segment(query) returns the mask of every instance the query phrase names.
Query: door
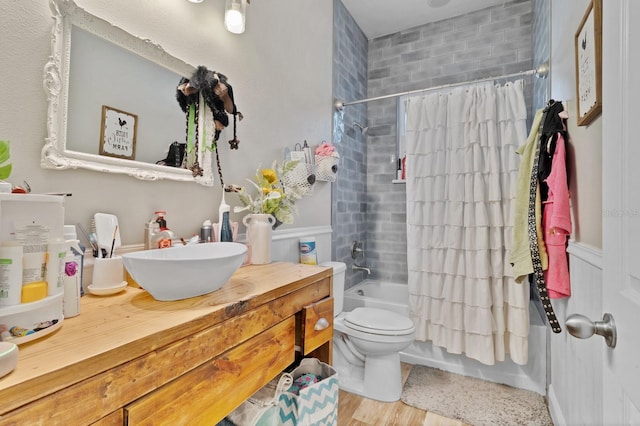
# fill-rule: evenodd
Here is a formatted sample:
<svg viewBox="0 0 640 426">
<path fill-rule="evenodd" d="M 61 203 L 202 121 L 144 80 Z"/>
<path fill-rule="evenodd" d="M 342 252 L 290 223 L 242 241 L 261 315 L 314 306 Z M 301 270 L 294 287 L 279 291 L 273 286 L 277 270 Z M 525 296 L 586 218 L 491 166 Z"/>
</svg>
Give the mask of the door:
<svg viewBox="0 0 640 426">
<path fill-rule="evenodd" d="M 605 425 L 640 425 L 640 126 L 640 80 L 637 75 L 640 68 L 640 50 L 637 45 L 640 41 L 640 0 L 604 0 L 603 5 L 603 216 L 603 309 L 613 315 L 617 328 L 617 346 L 613 349 L 604 345 L 603 368 L 603 417 Z"/>
</svg>

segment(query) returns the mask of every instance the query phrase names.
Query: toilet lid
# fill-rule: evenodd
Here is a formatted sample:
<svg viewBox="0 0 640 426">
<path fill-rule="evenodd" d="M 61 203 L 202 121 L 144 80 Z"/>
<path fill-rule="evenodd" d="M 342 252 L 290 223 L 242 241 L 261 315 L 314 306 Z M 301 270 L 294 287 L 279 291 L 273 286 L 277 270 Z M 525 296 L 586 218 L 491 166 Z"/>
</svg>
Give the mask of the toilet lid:
<svg viewBox="0 0 640 426">
<path fill-rule="evenodd" d="M 399 335 L 408 334 L 414 331 L 414 325 L 412 320 L 400 314 L 393 312 L 381 309 L 365 307 L 359 307 L 345 315 L 344 325 L 352 329 L 373 334 L 386 335 Z"/>
</svg>

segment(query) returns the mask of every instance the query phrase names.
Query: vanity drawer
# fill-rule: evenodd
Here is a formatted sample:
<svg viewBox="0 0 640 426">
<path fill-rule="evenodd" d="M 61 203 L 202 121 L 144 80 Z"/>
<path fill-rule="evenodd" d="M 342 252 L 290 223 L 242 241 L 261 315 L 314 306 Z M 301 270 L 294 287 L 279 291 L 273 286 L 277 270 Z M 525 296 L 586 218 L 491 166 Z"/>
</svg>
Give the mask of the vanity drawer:
<svg viewBox="0 0 640 426">
<path fill-rule="evenodd" d="M 185 424 L 194 425 L 205 424 L 210 425 L 215 424 L 254 393 L 282 371 L 294 361 L 294 341 L 295 317 L 292 316 L 230 350 L 200 366 L 125 407 L 125 413 L 128 425 L 153 424 Z"/>
<path fill-rule="evenodd" d="M 333 315 L 334 301 L 333 297 L 328 297 L 305 307 L 300 314 L 300 327 L 299 331 L 296 335 L 298 340 L 296 343 L 301 349 L 302 355 L 307 355 L 324 344 L 332 340 L 333 332 Z"/>
<path fill-rule="evenodd" d="M 116 411 L 91 424 L 91 426 L 121 426 L 125 424 L 124 419 L 125 418 L 124 413 L 124 409 L 121 408 Z"/>
</svg>

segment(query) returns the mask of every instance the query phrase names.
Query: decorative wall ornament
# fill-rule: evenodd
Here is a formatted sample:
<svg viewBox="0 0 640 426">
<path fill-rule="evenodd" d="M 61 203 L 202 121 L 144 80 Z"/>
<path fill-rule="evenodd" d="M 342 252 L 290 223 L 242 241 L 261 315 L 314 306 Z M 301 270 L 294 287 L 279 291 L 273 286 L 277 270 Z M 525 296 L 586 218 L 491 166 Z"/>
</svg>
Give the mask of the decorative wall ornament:
<svg viewBox="0 0 640 426">
<path fill-rule="evenodd" d="M 102 107 L 102 122 L 100 134 L 99 151 L 101 155 L 135 160 L 135 151 L 137 124 L 138 119 L 137 115 L 104 105 Z"/>
<path fill-rule="evenodd" d="M 591 0 L 588 7 L 575 35 L 576 86 L 577 94 L 577 120 L 578 126 L 586 126 L 599 116 L 602 110 L 602 0 Z"/>
</svg>

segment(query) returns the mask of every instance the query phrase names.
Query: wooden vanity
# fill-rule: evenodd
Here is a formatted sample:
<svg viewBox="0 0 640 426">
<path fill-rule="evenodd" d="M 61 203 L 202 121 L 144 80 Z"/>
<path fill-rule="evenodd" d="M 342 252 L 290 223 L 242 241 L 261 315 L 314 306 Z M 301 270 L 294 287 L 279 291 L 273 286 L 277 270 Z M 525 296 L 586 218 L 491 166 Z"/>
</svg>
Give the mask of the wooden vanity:
<svg viewBox="0 0 640 426">
<path fill-rule="evenodd" d="M 171 302 L 158 302 L 143 290 L 130 287 L 118 295 L 103 297 L 83 296 L 80 316 L 66 319 L 59 330 L 47 336 L 20 346 L 18 366 L 12 373 L 0 379 L 0 425 L 83 425 L 87 424 L 106 425 L 170 424 L 175 425 L 215 424 L 241 403 L 294 362 L 297 356 L 312 356 L 331 363 L 333 323 L 332 268 L 277 262 L 266 265 L 253 265 L 240 268 L 228 283 L 219 290 L 204 296 Z M 329 327 L 315 326 L 322 317 L 329 321 Z"/>
</svg>

